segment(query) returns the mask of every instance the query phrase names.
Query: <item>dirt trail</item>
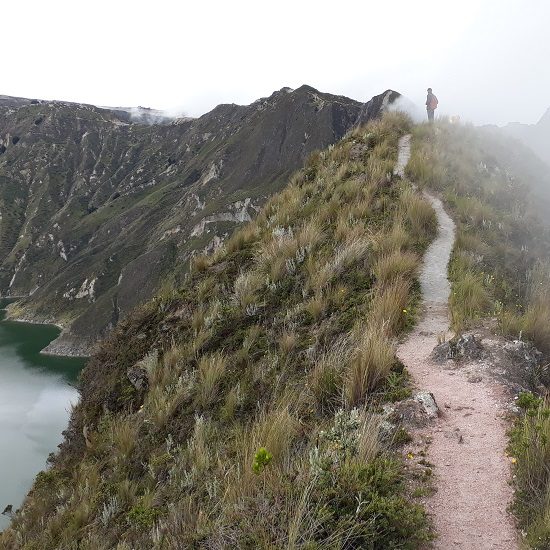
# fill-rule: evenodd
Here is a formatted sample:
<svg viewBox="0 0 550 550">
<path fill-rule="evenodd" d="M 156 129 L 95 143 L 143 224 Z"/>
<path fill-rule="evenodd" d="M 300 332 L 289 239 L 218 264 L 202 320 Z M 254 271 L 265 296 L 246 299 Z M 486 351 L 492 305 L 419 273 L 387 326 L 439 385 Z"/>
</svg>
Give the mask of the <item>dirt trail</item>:
<svg viewBox="0 0 550 550">
<path fill-rule="evenodd" d="M 517 535 L 513 519 L 506 510 L 514 494 L 509 483 L 510 465 L 505 453 L 507 443 L 506 426 L 503 416 L 506 404 L 504 389 L 491 378 L 475 383 L 464 369 L 444 369 L 429 359 L 439 335 L 448 334 L 449 322 L 448 302 L 450 287 L 447 277 L 447 268 L 454 240 L 455 226 L 438 199 L 426 193 L 436 212 L 439 224 L 439 234 L 426 253 L 420 278 L 424 304 L 424 315 L 415 329 L 399 347 L 398 356 L 406 365 L 417 388 L 432 392 L 441 411 L 435 425 L 419 431 L 415 438 L 429 441 L 427 460 L 434 466 L 436 493 L 425 500 L 426 507 L 433 519 L 437 535 L 434 548 L 447 550 L 454 548 L 467 550 L 504 549 L 518 549 Z M 401 139 L 396 173 L 402 176 L 410 154 L 410 135 Z"/>
</svg>

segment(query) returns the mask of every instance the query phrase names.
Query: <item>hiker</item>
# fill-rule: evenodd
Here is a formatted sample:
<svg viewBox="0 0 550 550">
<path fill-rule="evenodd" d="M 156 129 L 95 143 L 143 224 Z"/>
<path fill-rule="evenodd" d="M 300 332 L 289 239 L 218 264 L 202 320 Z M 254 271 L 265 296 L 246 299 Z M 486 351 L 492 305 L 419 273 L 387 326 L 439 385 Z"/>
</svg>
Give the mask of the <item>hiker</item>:
<svg viewBox="0 0 550 550">
<path fill-rule="evenodd" d="M 432 87 L 427 89 L 428 94 L 427 97 L 426 104 L 428 119 L 432 123 L 434 120 L 434 112 L 438 105 L 438 100 L 436 96 L 432 92 Z"/>
</svg>

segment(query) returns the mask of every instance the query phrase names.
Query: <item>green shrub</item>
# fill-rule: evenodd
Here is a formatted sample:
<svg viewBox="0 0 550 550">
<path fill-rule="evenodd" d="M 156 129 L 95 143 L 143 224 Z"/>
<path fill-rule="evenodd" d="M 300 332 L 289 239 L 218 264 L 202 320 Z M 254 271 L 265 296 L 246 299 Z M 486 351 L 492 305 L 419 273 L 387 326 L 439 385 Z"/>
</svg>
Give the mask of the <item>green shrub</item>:
<svg viewBox="0 0 550 550">
<path fill-rule="evenodd" d="M 527 533 L 526 539 L 531 548 L 543 550 L 547 549 L 550 542 L 550 470 L 550 407 L 549 403 L 527 392 L 520 395 L 518 405 L 524 408 L 526 412 L 522 417 L 516 420 L 511 433 L 509 450 L 514 464 L 514 480 L 516 488 L 514 510 L 520 521 L 520 525 Z"/>
<path fill-rule="evenodd" d="M 369 548 L 381 550 L 391 548 L 415 549 L 430 539 L 427 517 L 421 506 L 410 503 L 400 494 L 402 477 L 401 467 L 397 462 L 380 457 L 366 464 L 359 464 L 352 461 L 344 463 L 321 481 L 314 491 L 312 499 L 318 506 L 317 522 L 320 524 L 314 540 L 322 544 L 328 544 L 333 548 Z"/>
<path fill-rule="evenodd" d="M 542 403 L 542 399 L 536 396 L 531 392 L 520 392 L 520 393 L 516 401 L 517 406 L 523 409 L 528 410 L 534 410 L 538 408 Z"/>
<path fill-rule="evenodd" d="M 161 515 L 161 513 L 159 509 L 148 507 L 141 505 L 136 505 L 131 509 L 127 515 L 127 519 L 129 523 L 141 529 L 146 529 L 152 527 Z"/>
<path fill-rule="evenodd" d="M 267 451 L 268 450 L 263 447 L 256 452 L 254 456 L 254 460 L 252 465 L 252 469 L 256 474 L 260 474 L 271 462 L 273 458 L 273 455 Z"/>
</svg>

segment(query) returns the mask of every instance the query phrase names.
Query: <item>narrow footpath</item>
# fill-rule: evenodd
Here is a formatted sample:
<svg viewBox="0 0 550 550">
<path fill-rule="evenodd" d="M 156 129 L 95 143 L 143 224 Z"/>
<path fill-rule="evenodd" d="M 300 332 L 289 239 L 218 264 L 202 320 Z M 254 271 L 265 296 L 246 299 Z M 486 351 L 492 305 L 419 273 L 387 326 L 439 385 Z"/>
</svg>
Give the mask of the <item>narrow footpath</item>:
<svg viewBox="0 0 550 550">
<path fill-rule="evenodd" d="M 426 508 L 433 520 L 437 537 L 433 548 L 444 550 L 456 548 L 463 550 L 514 550 L 518 548 L 517 535 L 513 519 L 507 511 L 514 495 L 510 484 L 510 465 L 506 452 L 507 440 L 504 416 L 506 402 L 501 387 L 489 378 L 478 383 L 469 382 L 467 372 L 460 369 L 444 369 L 430 359 L 431 353 L 441 337 L 449 338 L 449 319 L 448 302 L 450 291 L 447 270 L 455 236 L 455 225 L 438 198 L 424 193 L 436 212 L 439 225 L 439 234 L 427 251 L 420 277 L 423 300 L 423 315 L 415 329 L 398 348 L 398 357 L 406 366 L 416 387 L 432 393 L 440 410 L 440 415 L 435 424 L 416 433 L 415 437 L 429 442 L 427 460 L 433 465 L 435 493 L 425 499 Z M 400 138 L 399 157 L 395 173 L 402 176 L 410 155 L 410 135 Z"/>
</svg>

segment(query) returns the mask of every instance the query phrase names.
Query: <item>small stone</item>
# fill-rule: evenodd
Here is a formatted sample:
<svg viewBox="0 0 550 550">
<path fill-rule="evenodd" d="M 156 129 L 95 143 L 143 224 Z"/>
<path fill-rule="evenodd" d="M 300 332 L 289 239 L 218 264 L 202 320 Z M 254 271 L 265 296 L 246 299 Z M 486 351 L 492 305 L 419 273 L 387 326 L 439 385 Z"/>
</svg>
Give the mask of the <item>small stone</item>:
<svg viewBox="0 0 550 550">
<path fill-rule="evenodd" d="M 475 375 L 471 376 L 467 379 L 469 383 L 478 383 L 482 381 L 482 377 L 478 375 Z"/>
<path fill-rule="evenodd" d="M 126 373 L 128 379 L 133 386 L 138 390 L 147 390 L 149 383 L 147 371 L 141 367 L 136 365 L 128 368 Z"/>
</svg>

